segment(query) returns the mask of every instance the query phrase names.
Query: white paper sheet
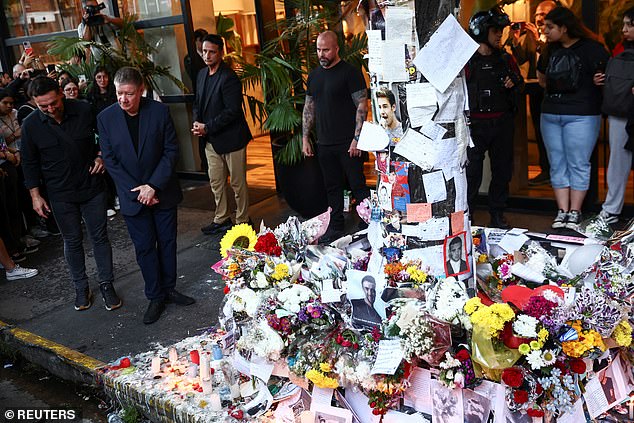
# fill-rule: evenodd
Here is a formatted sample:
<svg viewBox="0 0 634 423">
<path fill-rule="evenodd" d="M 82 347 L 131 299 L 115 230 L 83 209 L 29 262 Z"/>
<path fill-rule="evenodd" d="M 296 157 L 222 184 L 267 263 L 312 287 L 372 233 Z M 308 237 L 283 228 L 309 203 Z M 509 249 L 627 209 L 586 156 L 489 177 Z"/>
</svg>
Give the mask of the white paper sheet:
<svg viewBox="0 0 634 423">
<path fill-rule="evenodd" d="M 418 225 L 419 224 L 403 224 L 401 227 L 401 233 L 405 236 L 411 236 L 418 237 L 420 232 Z"/>
<path fill-rule="evenodd" d="M 372 375 L 377 374 L 386 374 L 393 375 L 403 359 L 403 352 L 400 339 L 393 340 L 383 340 L 379 341 L 377 356 L 371 372 Z"/>
<path fill-rule="evenodd" d="M 410 378 L 410 386 L 404 393 L 404 404 L 411 407 L 420 412 L 428 414 L 432 414 L 431 382 L 431 373 L 429 370 L 415 367 Z"/>
<path fill-rule="evenodd" d="M 458 116 L 464 113 L 465 94 L 463 90 L 462 78 L 455 78 L 444 92 L 436 91 L 436 95 L 438 103 L 438 112 L 434 120 L 437 122 L 453 122 L 457 120 Z"/>
<path fill-rule="evenodd" d="M 360 422 L 365 423 L 376 423 L 380 421 L 380 416 L 376 416 L 372 414 L 372 410 L 368 404 L 368 397 L 361 392 L 353 389 L 345 389 L 345 398 L 348 402 L 350 406 L 358 417 Z"/>
<path fill-rule="evenodd" d="M 431 120 L 437 109 L 436 90 L 430 83 L 416 83 L 405 85 L 407 96 L 407 109 L 410 121 L 411 127 L 420 127 Z"/>
<path fill-rule="evenodd" d="M 331 406 L 331 402 L 333 394 L 333 389 L 329 388 L 320 388 L 316 386 L 313 386 L 311 397 L 310 411 L 314 411 L 315 407 L 320 405 Z"/>
<path fill-rule="evenodd" d="M 389 145 L 389 137 L 384 128 L 377 124 L 368 121 L 364 121 L 359 137 L 357 148 L 364 151 L 378 151 L 383 150 Z"/>
<path fill-rule="evenodd" d="M 246 374 L 244 375 L 251 376 L 250 369 L 250 365 L 249 361 L 244 358 L 237 350 L 235 350 L 232 359 L 232 363 L 233 367 L 241 373 Z"/>
<path fill-rule="evenodd" d="M 422 415 L 418 414 L 407 414 L 393 410 L 389 410 L 384 417 L 383 423 L 429 423 Z"/>
<path fill-rule="evenodd" d="M 261 357 L 254 356 L 251 362 L 249 367 L 251 375 L 259 378 L 265 383 L 267 383 L 272 373 L 274 367 L 274 363 L 270 363 L 265 359 Z"/>
<path fill-rule="evenodd" d="M 370 72 L 378 74 L 379 79 L 382 79 L 383 63 L 383 43 L 380 30 L 367 30 L 366 33 L 368 40 L 368 68 Z"/>
<path fill-rule="evenodd" d="M 586 420 L 583 408 L 583 399 L 578 399 L 575 403 L 571 412 L 560 415 L 557 419 L 557 423 L 578 423 L 583 422 Z"/>
<path fill-rule="evenodd" d="M 444 274 L 443 245 L 434 246 L 423 248 L 419 248 L 403 251 L 403 260 L 419 260 L 429 266 L 431 274 L 436 275 L 440 275 Z"/>
<path fill-rule="evenodd" d="M 382 69 L 383 81 L 392 82 L 405 82 L 409 80 L 409 77 L 405 65 L 405 44 L 399 41 L 387 40 L 383 42 L 383 64 Z"/>
<path fill-rule="evenodd" d="M 598 377 L 594 377 L 587 382 L 585 386 L 586 391 L 583 395 L 590 417 L 594 419 L 601 414 L 609 409 L 609 404 L 605 394 L 599 381 Z"/>
<path fill-rule="evenodd" d="M 479 46 L 462 28 L 453 15 L 449 15 L 417 54 L 414 63 L 428 81 L 432 83 L 438 91 L 444 92 L 475 52 Z"/>
<path fill-rule="evenodd" d="M 436 142 L 440 142 L 447 131 L 448 130 L 433 121 L 428 121 L 421 129 L 422 134 Z"/>
<path fill-rule="evenodd" d="M 423 174 L 423 183 L 425 191 L 426 197 L 428 203 L 433 203 L 443 201 L 447 199 L 447 194 L 444 175 L 442 171 L 439 171 L 430 173 Z"/>
<path fill-rule="evenodd" d="M 433 148 L 432 141 L 413 129 L 408 129 L 394 149 L 394 153 L 398 154 L 406 158 L 420 167 L 424 170 L 432 170 L 435 160 L 435 153 Z"/>
<path fill-rule="evenodd" d="M 400 41 L 404 44 L 410 44 L 412 40 L 412 33 L 413 9 L 406 7 L 394 7 L 392 6 L 387 8 L 385 16 L 385 36 L 386 40 Z"/>
<path fill-rule="evenodd" d="M 434 218 L 430 219 L 425 222 L 419 224 L 419 236 L 422 240 L 426 241 L 433 240 L 442 240 L 449 235 L 450 225 L 450 221 L 449 217 L 444 217 L 440 218 Z"/>
<path fill-rule="evenodd" d="M 517 262 L 512 265 L 511 270 L 512 274 L 518 277 L 531 282 L 538 283 L 543 283 L 545 278 L 543 274 L 527 266 L 522 263 Z"/>
<path fill-rule="evenodd" d="M 499 244 L 503 238 L 507 231 L 506 230 L 498 229 L 491 229 L 485 228 L 485 232 L 486 240 L 487 244 Z"/>
<path fill-rule="evenodd" d="M 516 235 L 512 235 L 508 233 L 506 233 L 498 245 L 498 246 L 506 251 L 512 255 L 515 251 L 519 251 L 522 246 L 529 240 L 529 237 L 523 234 Z"/>
</svg>

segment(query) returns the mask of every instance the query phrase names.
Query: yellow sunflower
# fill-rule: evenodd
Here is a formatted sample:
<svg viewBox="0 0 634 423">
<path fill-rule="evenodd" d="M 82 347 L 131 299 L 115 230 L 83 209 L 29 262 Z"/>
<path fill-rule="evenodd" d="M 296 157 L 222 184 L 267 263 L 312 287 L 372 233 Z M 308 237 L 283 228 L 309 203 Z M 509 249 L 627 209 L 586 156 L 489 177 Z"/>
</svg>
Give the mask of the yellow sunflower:
<svg viewBox="0 0 634 423">
<path fill-rule="evenodd" d="M 234 226 L 224 235 L 220 243 L 220 252 L 223 258 L 227 258 L 227 251 L 233 248 L 239 248 L 253 251 L 257 240 L 257 234 L 250 225 L 246 223 L 242 223 Z"/>
</svg>

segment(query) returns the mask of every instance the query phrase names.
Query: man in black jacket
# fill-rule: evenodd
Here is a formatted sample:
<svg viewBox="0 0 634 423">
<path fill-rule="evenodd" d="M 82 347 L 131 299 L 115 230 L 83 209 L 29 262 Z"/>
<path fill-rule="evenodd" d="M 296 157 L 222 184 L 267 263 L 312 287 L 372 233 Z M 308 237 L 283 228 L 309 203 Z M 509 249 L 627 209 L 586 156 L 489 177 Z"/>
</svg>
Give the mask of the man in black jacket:
<svg viewBox="0 0 634 423">
<path fill-rule="evenodd" d="M 242 109 L 242 89 L 240 81 L 234 71 L 222 61 L 224 44 L 221 37 L 215 34 L 210 34 L 203 38 L 203 59 L 207 67 L 198 71 L 196 97 L 193 109 L 193 121 L 192 133 L 205 139 L 211 189 L 215 198 L 216 207 L 214 221 L 201 229 L 203 233 L 210 235 L 227 229 L 231 224 L 227 195 L 227 169 L 229 173 L 231 186 L 235 194 L 237 224 L 250 222 L 248 214 L 248 192 L 246 178 L 246 146 L 252 137 Z"/>
<path fill-rule="evenodd" d="M 103 161 L 95 142 L 96 124 L 92 108 L 88 103 L 74 100 L 66 100 L 56 81 L 42 76 L 32 80 L 29 91 L 39 110 L 30 114 L 22 124 L 22 164 L 25 177 L 25 185 L 30 192 L 34 210 L 44 219 L 53 211 L 64 240 L 64 254 L 76 289 L 75 310 L 85 310 L 91 306 L 92 299 L 85 267 L 85 259 L 82 240 L 82 218 L 92 242 L 102 296 L 107 310 L 112 310 L 122 306 L 113 286 L 113 275 L 112 252 L 107 232 L 106 197 L 102 175 L 104 168 Z M 46 187 L 50 204 L 41 196 L 40 189 Z"/>
</svg>

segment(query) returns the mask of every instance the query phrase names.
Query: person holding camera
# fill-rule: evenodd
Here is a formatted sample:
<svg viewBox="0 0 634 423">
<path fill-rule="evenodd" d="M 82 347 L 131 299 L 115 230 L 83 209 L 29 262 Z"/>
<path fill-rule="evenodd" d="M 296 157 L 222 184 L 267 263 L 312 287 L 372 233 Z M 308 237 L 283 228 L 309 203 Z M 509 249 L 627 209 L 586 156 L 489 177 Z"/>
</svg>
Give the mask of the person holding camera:
<svg viewBox="0 0 634 423">
<path fill-rule="evenodd" d="M 506 229 L 510 227 L 503 215 L 509 192 L 509 184 L 512 176 L 514 147 L 513 143 L 517 93 L 523 88 L 523 79 L 515 59 L 501 48 L 501 40 L 503 29 L 510 24 L 509 16 L 497 6 L 490 10 L 478 12 L 470 19 L 469 32 L 472 38 L 480 44 L 478 49 L 465 68 L 471 115 L 471 134 L 474 146 L 467 151 L 469 163 L 467 167 L 468 195 L 469 212 L 473 215 L 475 201 L 482 181 L 483 161 L 487 150 L 490 157 L 492 178 L 489 187 L 488 197 L 491 226 Z"/>
<path fill-rule="evenodd" d="M 98 3 L 97 0 L 83 0 L 84 7 L 83 11 L 82 20 L 78 27 L 78 33 L 79 37 L 86 41 L 95 41 L 107 46 L 116 46 L 116 30 L 121 28 L 123 24 L 123 18 L 113 17 L 100 13 L 107 6 L 103 3 Z M 95 48 L 91 48 L 91 53 L 95 56 L 95 60 L 99 60 L 102 52 Z"/>
</svg>

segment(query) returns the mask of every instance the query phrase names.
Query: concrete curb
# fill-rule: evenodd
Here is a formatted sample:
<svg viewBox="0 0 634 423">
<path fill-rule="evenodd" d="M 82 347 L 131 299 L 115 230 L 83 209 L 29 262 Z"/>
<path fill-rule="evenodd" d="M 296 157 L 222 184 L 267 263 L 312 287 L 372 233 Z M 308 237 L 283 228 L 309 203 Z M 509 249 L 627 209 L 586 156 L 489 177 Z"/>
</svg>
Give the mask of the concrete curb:
<svg viewBox="0 0 634 423">
<path fill-rule="evenodd" d="M 12 325 L 0 321 L 0 348 L 9 353 L 19 355 L 29 362 L 38 365 L 57 377 L 67 381 L 95 387 L 99 387 L 98 370 L 107 364 L 69 348 Z"/>
</svg>

